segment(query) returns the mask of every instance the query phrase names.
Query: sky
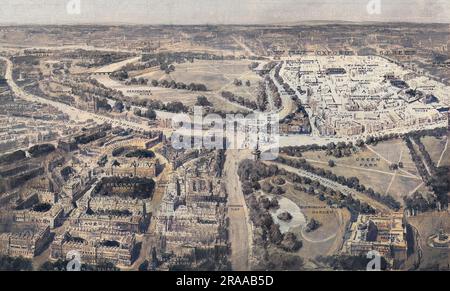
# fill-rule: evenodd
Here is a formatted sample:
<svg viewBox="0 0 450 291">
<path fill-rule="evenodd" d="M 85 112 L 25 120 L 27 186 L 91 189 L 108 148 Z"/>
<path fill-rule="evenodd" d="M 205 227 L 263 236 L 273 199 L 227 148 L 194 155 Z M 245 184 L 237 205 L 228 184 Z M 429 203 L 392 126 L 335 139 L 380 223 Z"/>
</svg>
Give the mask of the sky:
<svg viewBox="0 0 450 291">
<path fill-rule="evenodd" d="M 393 22 L 441 22 L 450 23 L 450 0 L 0 0 L 0 24 L 122 24 L 264 24 L 290 24 L 316 20 L 325 21 L 350 21 L 359 22 L 370 21 Z"/>
</svg>

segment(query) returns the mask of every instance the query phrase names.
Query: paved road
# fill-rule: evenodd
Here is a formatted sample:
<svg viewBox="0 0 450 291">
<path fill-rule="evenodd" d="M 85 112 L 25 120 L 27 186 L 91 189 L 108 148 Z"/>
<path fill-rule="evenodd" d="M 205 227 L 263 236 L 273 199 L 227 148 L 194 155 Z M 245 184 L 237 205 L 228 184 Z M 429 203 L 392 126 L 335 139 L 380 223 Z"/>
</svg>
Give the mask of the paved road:
<svg viewBox="0 0 450 291">
<path fill-rule="evenodd" d="M 249 215 L 245 200 L 242 192 L 241 185 L 237 173 L 240 161 L 251 158 L 251 152 L 242 150 L 228 150 L 226 153 L 226 161 L 224 167 L 224 182 L 228 196 L 229 237 L 231 245 L 231 257 L 232 269 L 236 271 L 242 271 L 249 270 L 249 257 L 251 252 L 252 234 L 251 224 L 249 222 Z"/>
</svg>

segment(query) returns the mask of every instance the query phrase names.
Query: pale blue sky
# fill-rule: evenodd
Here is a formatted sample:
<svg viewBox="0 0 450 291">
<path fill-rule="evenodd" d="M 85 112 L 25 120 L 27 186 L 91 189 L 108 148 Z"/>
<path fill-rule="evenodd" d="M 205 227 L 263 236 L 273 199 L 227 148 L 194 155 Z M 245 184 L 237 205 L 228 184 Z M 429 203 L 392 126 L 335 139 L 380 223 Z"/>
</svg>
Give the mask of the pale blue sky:
<svg viewBox="0 0 450 291">
<path fill-rule="evenodd" d="M 337 21 L 369 21 L 450 22 L 450 0 L 0 0 L 0 24 L 24 24 L 99 23 L 165 24 L 279 24 L 316 20 Z M 81 14 L 68 14 L 66 7 L 69 1 L 81 1 Z M 366 7 L 370 1 L 381 1 L 381 14 L 369 14 Z"/>
</svg>

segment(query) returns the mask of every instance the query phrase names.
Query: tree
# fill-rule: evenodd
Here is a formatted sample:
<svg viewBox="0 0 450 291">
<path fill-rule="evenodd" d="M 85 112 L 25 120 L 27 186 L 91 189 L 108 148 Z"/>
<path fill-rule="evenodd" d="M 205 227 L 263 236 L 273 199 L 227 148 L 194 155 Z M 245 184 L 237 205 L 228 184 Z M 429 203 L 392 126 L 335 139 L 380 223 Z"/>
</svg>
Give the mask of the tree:
<svg viewBox="0 0 450 291">
<path fill-rule="evenodd" d="M 306 232 L 310 232 L 315 230 L 319 228 L 321 226 L 320 222 L 319 222 L 313 218 L 312 218 L 307 225 L 306 230 Z"/>
<path fill-rule="evenodd" d="M 358 139 L 356 142 L 356 146 L 360 147 L 364 146 L 364 141 L 362 139 Z"/>
<path fill-rule="evenodd" d="M 150 109 L 148 110 L 147 111 L 145 117 L 151 120 L 155 120 L 157 116 L 156 112 L 154 111 L 156 110 Z"/>
<path fill-rule="evenodd" d="M 141 109 L 137 108 L 135 108 L 134 111 L 134 115 L 139 116 L 139 117 L 142 116 L 142 112 Z"/>
<path fill-rule="evenodd" d="M 283 221 L 289 221 L 293 218 L 291 214 L 288 212 L 284 212 L 280 213 L 277 217 L 279 219 Z"/>
<path fill-rule="evenodd" d="M 271 193 L 275 195 L 281 195 L 285 193 L 285 190 L 282 188 L 278 186 L 277 186 L 273 188 Z"/>
<path fill-rule="evenodd" d="M 398 170 L 399 166 L 398 164 L 393 163 L 389 165 L 389 169 L 395 171 L 393 170 Z"/>
<path fill-rule="evenodd" d="M 124 106 L 122 101 L 118 100 L 117 102 L 116 100 L 114 107 L 114 111 L 122 113 L 124 109 Z"/>
<path fill-rule="evenodd" d="M 205 107 L 212 106 L 212 105 L 209 101 L 205 96 L 198 96 L 197 99 L 196 106 L 203 106 Z"/>
<path fill-rule="evenodd" d="M 273 188 L 273 187 L 270 183 L 266 182 L 264 182 L 263 184 L 262 182 L 261 189 L 262 191 L 266 193 L 271 193 Z"/>
<path fill-rule="evenodd" d="M 114 79 L 118 79 L 119 81 L 123 81 L 127 79 L 128 79 L 129 75 L 128 77 L 128 72 L 121 70 L 123 71 L 117 71 L 112 73 L 111 76 Z"/>
<path fill-rule="evenodd" d="M 159 261 L 157 255 L 156 248 L 154 247 L 152 248 L 151 259 L 151 266 L 152 270 L 155 270 L 158 265 L 159 265 Z"/>
<path fill-rule="evenodd" d="M 335 163 L 333 160 L 329 160 L 328 163 L 329 167 L 335 167 L 336 164 Z"/>
<path fill-rule="evenodd" d="M 299 241 L 296 235 L 290 232 L 284 234 L 283 239 L 280 244 L 280 247 L 284 250 L 288 252 L 294 252 L 299 250 L 302 246 L 302 241 Z"/>
<path fill-rule="evenodd" d="M 170 102 L 165 106 L 167 111 L 177 113 L 183 112 L 187 112 L 187 108 L 184 105 L 184 104 L 178 101 L 172 101 L 174 102 Z"/>
<path fill-rule="evenodd" d="M 253 193 L 253 188 L 251 183 L 247 181 L 246 181 L 242 183 L 242 191 L 244 195 L 249 195 Z"/>
<path fill-rule="evenodd" d="M 278 224 L 273 224 L 270 226 L 269 237 L 271 242 L 277 245 L 278 244 L 282 241 L 283 237 L 282 233 L 281 232 Z"/>
<path fill-rule="evenodd" d="M 138 270 L 141 271 L 148 271 L 149 265 L 148 259 L 147 261 L 146 259 L 142 264 L 139 265 Z"/>
<path fill-rule="evenodd" d="M 270 200 L 269 198 L 265 197 L 260 200 L 261 206 L 262 208 L 266 209 L 277 208 L 279 207 L 278 200 L 274 198 L 275 199 Z"/>
</svg>

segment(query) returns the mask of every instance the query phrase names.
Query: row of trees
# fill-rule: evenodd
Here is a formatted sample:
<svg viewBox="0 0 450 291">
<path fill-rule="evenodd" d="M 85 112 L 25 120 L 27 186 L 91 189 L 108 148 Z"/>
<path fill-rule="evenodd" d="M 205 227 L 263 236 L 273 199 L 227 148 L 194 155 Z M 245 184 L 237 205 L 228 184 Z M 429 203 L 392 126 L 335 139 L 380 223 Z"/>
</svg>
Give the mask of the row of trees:
<svg viewBox="0 0 450 291">
<path fill-rule="evenodd" d="M 432 210 L 437 208 L 437 202 L 436 196 L 432 195 L 427 195 L 427 197 L 424 197 L 423 193 L 415 192 L 410 196 L 404 197 L 404 201 L 405 205 L 406 208 L 412 210 L 417 210 L 421 212 L 425 212 L 429 210 Z"/>
<path fill-rule="evenodd" d="M 235 79 L 233 82 L 234 85 L 239 87 L 243 85 L 244 83 L 243 81 L 239 79 Z M 245 83 L 246 86 L 249 87 L 251 86 L 251 84 L 250 80 L 247 80 Z"/>
<path fill-rule="evenodd" d="M 123 100 L 124 96 L 122 92 L 118 90 L 108 88 L 99 82 L 95 79 L 88 79 L 88 83 L 84 83 L 80 80 L 76 80 L 75 82 L 70 82 L 68 81 L 63 83 L 63 84 L 72 88 L 72 94 L 79 96 L 86 101 L 91 101 L 93 97 L 105 98 L 115 100 Z"/>
<path fill-rule="evenodd" d="M 173 89 L 184 90 L 195 91 L 204 92 L 209 90 L 205 84 L 197 83 L 191 83 L 187 84 L 182 82 L 177 82 L 174 80 L 169 81 L 164 79 L 164 80 L 160 81 L 156 80 L 152 80 L 150 84 L 154 87 L 160 87 Z"/>
<path fill-rule="evenodd" d="M 313 167 L 306 160 L 302 158 L 298 159 L 293 159 L 278 157 L 277 162 L 296 168 L 304 170 L 310 172 L 327 179 L 356 190 L 369 196 L 375 200 L 380 202 L 384 204 L 392 209 L 396 211 L 400 209 L 400 203 L 395 200 L 392 196 L 388 195 L 383 195 L 375 191 L 371 188 L 367 188 L 363 185 L 362 185 L 357 177 L 351 177 L 347 178 L 343 176 L 338 176 L 331 172 L 331 171 Z"/>
<path fill-rule="evenodd" d="M 221 149 L 217 150 L 215 155 L 214 172 L 216 173 L 216 177 L 221 177 L 223 173 L 223 170 L 226 159 L 225 150 Z"/>
<path fill-rule="evenodd" d="M 187 84 L 183 82 L 177 82 L 174 80 L 169 81 L 165 79 L 161 81 L 154 79 L 150 81 L 142 77 L 138 78 L 134 78 L 129 79 L 129 76 L 127 72 L 123 70 L 114 72 L 110 76 L 111 78 L 120 81 L 125 81 L 125 85 L 129 86 L 134 85 L 143 86 L 150 85 L 154 87 L 158 87 L 174 89 L 182 90 L 197 91 L 208 91 L 206 84 L 196 83 L 191 83 Z"/>
<path fill-rule="evenodd" d="M 148 85 L 149 80 L 142 77 L 138 78 L 131 78 L 131 79 L 126 81 L 125 84 L 125 85 L 129 86 L 130 85 L 137 85 L 141 86 Z"/>
<path fill-rule="evenodd" d="M 118 70 L 120 71 L 116 71 L 110 74 L 110 78 L 114 80 L 123 81 L 127 80 L 129 77 L 128 72 L 124 70 Z"/>
<path fill-rule="evenodd" d="M 217 55 L 209 53 L 203 52 L 193 52 L 188 51 L 184 52 L 161 52 L 146 54 L 143 55 L 141 59 L 142 62 L 147 62 L 152 60 L 156 60 L 160 64 L 167 63 L 165 64 L 182 63 L 189 62 L 193 63 L 196 60 L 233 60 L 236 58 L 232 55 L 226 55 L 228 56 L 221 55 Z"/>
<path fill-rule="evenodd" d="M 265 77 L 267 78 L 265 78 L 268 84 L 268 88 L 270 91 L 271 95 L 273 99 L 274 106 L 279 109 L 282 105 L 282 101 L 281 96 L 279 92 L 278 88 L 272 79 L 268 76 Z"/>
<path fill-rule="evenodd" d="M 275 69 L 275 75 L 274 73 L 275 78 L 277 81 L 289 95 L 293 97 L 296 96 L 295 90 L 293 90 L 289 84 L 285 82 L 283 78 L 280 75 L 280 73 L 283 62 L 282 61 Z"/>
<path fill-rule="evenodd" d="M 188 111 L 188 107 L 183 104 L 182 102 L 176 101 L 169 102 L 166 104 L 158 100 L 145 100 L 141 102 L 136 102 L 137 106 L 142 107 L 146 107 L 148 111 L 149 110 L 154 110 L 165 111 L 175 113 L 187 113 Z M 150 119 L 154 119 L 152 113 L 143 113 L 141 109 L 136 109 L 134 113 L 138 116 L 146 117 Z"/>
<path fill-rule="evenodd" d="M 265 111 L 267 110 L 268 102 L 268 98 L 266 90 L 266 87 L 264 82 L 260 82 L 257 91 L 257 106 L 260 111 Z"/>
<path fill-rule="evenodd" d="M 233 93 L 229 91 L 222 91 L 221 96 L 222 94 L 222 97 L 230 101 L 231 102 L 236 103 L 253 110 L 257 110 L 258 108 L 258 104 L 254 101 L 249 100 L 241 96 L 238 96 Z"/>
<path fill-rule="evenodd" d="M 274 68 L 277 66 L 278 62 L 272 61 L 264 65 L 262 70 L 259 73 L 260 76 L 262 77 L 267 74 Z M 256 65 L 255 69 L 257 67 Z"/>
<path fill-rule="evenodd" d="M 410 136 L 405 137 L 404 140 L 410 152 L 413 161 L 418 171 L 426 185 L 431 187 L 436 196 L 437 201 L 443 208 L 447 207 L 449 198 L 448 196 L 450 185 L 450 178 L 448 174 L 450 170 L 450 167 L 446 166 L 442 167 L 436 167 L 424 145 L 423 144 L 420 139 L 421 133 L 415 133 Z M 409 201 L 413 207 L 415 203 L 419 203 L 420 208 L 423 208 L 423 202 L 420 196 L 417 196 L 413 201 Z M 436 208 L 438 204 L 429 199 L 427 208 Z M 417 145 L 420 152 L 417 152 L 413 144 L 412 139 Z M 442 132 L 440 130 L 436 130 L 434 134 Z"/>
<path fill-rule="evenodd" d="M 365 144 L 370 145 L 375 145 L 379 143 L 380 142 L 386 141 L 394 139 L 404 138 L 406 136 L 405 134 L 397 133 L 390 133 L 388 134 L 381 135 L 375 136 L 368 136 L 365 141 L 360 139 L 356 143 L 357 146 L 361 147 L 365 145 Z M 434 137 L 446 135 L 445 134 L 447 133 L 447 128 L 443 127 L 443 128 L 428 129 L 416 131 L 411 132 L 406 135 L 408 136 L 418 138 L 426 136 L 436 136 Z"/>
<path fill-rule="evenodd" d="M 357 150 L 352 142 L 347 143 L 343 142 L 336 143 L 332 142 L 326 145 L 320 146 L 316 144 L 309 145 L 295 146 L 290 146 L 281 148 L 279 152 L 286 154 L 290 156 L 298 157 L 302 157 L 302 153 L 308 151 L 317 151 L 322 150 L 326 151 L 327 155 L 338 156 L 342 156 L 342 152 L 348 154 L 349 150 L 351 152 Z M 359 146 L 363 146 L 365 144 L 355 143 Z"/>
</svg>

